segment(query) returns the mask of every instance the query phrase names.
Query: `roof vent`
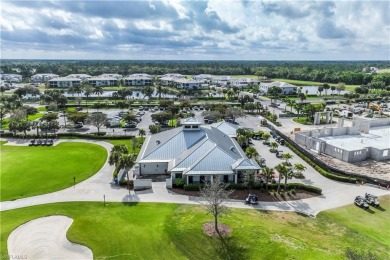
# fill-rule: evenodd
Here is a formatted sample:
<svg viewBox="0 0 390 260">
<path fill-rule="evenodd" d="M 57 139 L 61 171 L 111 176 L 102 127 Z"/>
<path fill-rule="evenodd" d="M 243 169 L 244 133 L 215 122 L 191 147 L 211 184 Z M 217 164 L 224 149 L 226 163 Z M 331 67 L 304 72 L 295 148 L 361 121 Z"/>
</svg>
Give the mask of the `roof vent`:
<svg viewBox="0 0 390 260">
<path fill-rule="evenodd" d="M 160 140 L 156 140 L 156 143 L 159 145 L 161 141 Z"/>
<path fill-rule="evenodd" d="M 231 146 L 233 147 L 230 147 L 230 150 L 233 151 L 235 150 L 235 147 Z"/>
</svg>

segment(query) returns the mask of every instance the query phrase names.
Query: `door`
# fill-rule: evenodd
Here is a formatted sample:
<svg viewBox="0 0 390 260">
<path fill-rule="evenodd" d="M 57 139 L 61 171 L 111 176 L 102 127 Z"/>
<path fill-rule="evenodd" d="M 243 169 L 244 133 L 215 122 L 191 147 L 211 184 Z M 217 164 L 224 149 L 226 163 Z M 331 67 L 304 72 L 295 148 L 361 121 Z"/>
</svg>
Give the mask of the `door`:
<svg viewBox="0 0 390 260">
<path fill-rule="evenodd" d="M 229 176 L 228 175 L 224 175 L 224 183 L 228 183 L 229 181 Z"/>
<path fill-rule="evenodd" d="M 200 176 L 200 183 L 203 184 L 205 183 L 205 176 Z"/>
</svg>

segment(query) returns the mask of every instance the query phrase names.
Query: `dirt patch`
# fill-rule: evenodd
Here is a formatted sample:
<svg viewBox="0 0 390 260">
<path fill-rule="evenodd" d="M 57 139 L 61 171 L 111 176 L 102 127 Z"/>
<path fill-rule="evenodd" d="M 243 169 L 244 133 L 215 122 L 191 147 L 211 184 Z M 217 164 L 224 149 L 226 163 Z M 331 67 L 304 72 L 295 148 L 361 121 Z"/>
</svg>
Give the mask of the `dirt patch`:
<svg viewBox="0 0 390 260">
<path fill-rule="evenodd" d="M 318 194 L 310 192 L 303 190 L 298 190 L 297 188 L 295 196 L 294 194 L 287 195 L 287 193 L 284 198 L 279 195 L 280 194 L 275 193 L 275 196 L 273 196 L 268 192 L 264 191 L 263 193 L 259 190 L 253 190 L 249 193 L 255 194 L 258 196 L 258 200 L 264 202 L 285 201 L 289 201 L 300 200 L 314 197 L 319 196 Z M 241 200 L 245 200 L 245 199 L 248 195 L 248 190 L 236 190 L 231 194 L 230 199 Z M 176 188 L 172 188 L 171 191 L 175 193 L 190 196 L 199 197 L 200 193 L 197 191 L 185 191 L 184 189 Z"/>
<path fill-rule="evenodd" d="M 215 224 L 212 222 L 208 222 L 204 224 L 203 225 L 203 232 L 209 236 L 212 237 L 219 237 L 219 235 L 215 229 Z M 226 237 L 229 236 L 232 230 L 229 226 L 224 224 L 218 223 L 218 228 L 219 232 L 222 237 Z"/>
</svg>

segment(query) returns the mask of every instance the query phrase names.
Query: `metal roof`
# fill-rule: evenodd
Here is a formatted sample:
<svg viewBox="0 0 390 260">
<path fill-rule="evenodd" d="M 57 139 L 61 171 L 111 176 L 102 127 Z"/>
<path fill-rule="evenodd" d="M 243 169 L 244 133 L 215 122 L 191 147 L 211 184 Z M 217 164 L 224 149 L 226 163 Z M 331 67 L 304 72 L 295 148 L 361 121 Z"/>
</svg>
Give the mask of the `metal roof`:
<svg viewBox="0 0 390 260">
<path fill-rule="evenodd" d="M 176 157 L 186 150 L 190 148 L 200 140 L 205 137 L 205 133 L 202 131 L 181 131 L 175 135 L 164 143 L 159 140 L 155 140 L 157 147 L 155 150 L 145 156 L 143 159 L 149 160 L 152 159 L 172 159 Z"/>
</svg>

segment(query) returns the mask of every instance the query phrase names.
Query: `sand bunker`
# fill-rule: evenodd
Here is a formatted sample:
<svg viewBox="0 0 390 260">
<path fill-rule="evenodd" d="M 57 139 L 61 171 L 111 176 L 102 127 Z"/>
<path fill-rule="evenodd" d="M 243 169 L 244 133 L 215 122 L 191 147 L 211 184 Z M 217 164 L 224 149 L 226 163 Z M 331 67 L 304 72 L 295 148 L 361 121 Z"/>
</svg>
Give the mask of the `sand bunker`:
<svg viewBox="0 0 390 260">
<path fill-rule="evenodd" d="M 51 216 L 37 219 L 28 222 L 15 229 L 9 236 L 7 243 L 9 255 L 24 257 L 24 259 L 93 259 L 93 253 L 88 247 L 70 242 L 67 238 L 66 234 L 73 221 L 73 219 L 63 216 Z"/>
</svg>

